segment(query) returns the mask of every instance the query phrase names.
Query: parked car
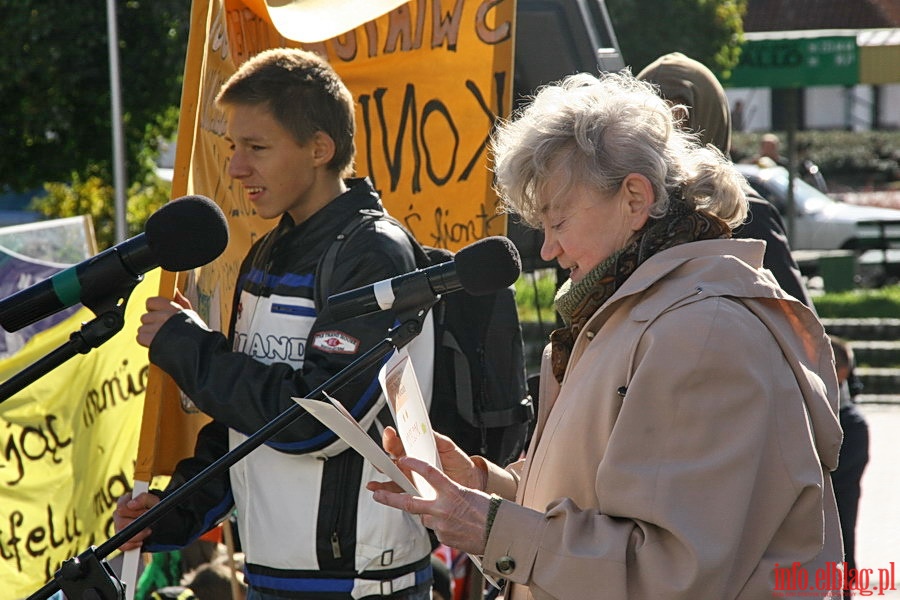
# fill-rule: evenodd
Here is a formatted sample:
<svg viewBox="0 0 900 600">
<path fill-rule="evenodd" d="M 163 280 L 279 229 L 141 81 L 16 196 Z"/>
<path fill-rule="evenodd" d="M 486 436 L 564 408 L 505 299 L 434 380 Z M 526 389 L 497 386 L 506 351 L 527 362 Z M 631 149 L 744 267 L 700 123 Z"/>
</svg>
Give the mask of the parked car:
<svg viewBox="0 0 900 600">
<path fill-rule="evenodd" d="M 795 212 L 793 223 L 793 234 L 790 241 L 793 250 L 827 250 L 848 249 L 857 250 L 860 254 L 868 249 L 883 249 L 900 246 L 900 210 L 844 203 L 829 196 L 796 177 L 793 184 Z M 736 164 L 738 169 L 757 192 L 769 201 L 779 210 L 789 231 L 791 227 L 787 208 L 788 172 L 781 166 L 761 167 L 755 164 Z"/>
</svg>

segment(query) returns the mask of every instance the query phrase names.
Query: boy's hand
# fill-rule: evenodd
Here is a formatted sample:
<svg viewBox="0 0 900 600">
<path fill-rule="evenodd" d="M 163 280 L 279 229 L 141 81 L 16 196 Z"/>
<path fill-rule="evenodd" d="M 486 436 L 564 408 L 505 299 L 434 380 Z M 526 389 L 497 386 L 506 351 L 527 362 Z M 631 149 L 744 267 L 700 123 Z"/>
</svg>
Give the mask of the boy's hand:
<svg viewBox="0 0 900 600">
<path fill-rule="evenodd" d="M 130 493 L 124 495 L 119 498 L 113 515 L 115 530 L 120 531 L 141 515 L 161 501 L 156 495 L 144 492 L 133 499 Z M 151 528 L 146 528 L 120 546 L 120 550 L 125 551 L 141 548 L 144 539 L 152 533 Z"/>
<path fill-rule="evenodd" d="M 174 300 L 160 296 L 148 298 L 146 302 L 146 312 L 141 318 L 141 324 L 138 329 L 137 342 L 148 349 L 159 330 L 168 319 L 186 309 L 190 310 L 192 307 L 190 301 L 176 288 Z"/>
</svg>

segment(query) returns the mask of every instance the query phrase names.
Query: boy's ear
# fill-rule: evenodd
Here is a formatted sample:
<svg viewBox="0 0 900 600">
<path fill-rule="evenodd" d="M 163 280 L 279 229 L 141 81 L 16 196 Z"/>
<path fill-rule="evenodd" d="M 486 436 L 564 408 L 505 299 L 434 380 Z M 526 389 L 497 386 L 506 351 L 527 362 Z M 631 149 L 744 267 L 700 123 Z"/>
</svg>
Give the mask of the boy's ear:
<svg viewBox="0 0 900 600">
<path fill-rule="evenodd" d="M 335 143 L 331 136 L 326 133 L 318 130 L 314 135 L 312 141 L 312 147 L 314 163 L 317 166 L 327 166 L 335 154 Z"/>
</svg>

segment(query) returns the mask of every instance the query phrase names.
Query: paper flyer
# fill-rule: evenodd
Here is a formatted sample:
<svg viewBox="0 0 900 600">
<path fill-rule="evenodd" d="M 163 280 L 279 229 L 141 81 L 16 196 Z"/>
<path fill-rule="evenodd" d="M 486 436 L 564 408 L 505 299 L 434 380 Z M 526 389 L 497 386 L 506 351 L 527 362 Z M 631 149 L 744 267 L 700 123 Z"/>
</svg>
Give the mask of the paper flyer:
<svg viewBox="0 0 900 600">
<path fill-rule="evenodd" d="M 379 373 L 379 379 L 407 455 L 420 459 L 437 468 L 441 468 L 433 433 L 425 404 L 407 350 L 404 348 L 394 354 Z M 306 398 L 292 398 L 308 412 L 345 441 L 354 449 L 408 493 L 425 498 L 435 498 L 434 488 L 420 475 L 414 472 L 412 483 L 403 473 L 380 446 L 371 438 L 342 404 L 326 395 L 328 402 Z"/>
<path fill-rule="evenodd" d="M 311 414 L 344 440 L 354 449 L 408 493 L 415 495 L 420 495 L 416 488 L 378 444 L 370 437 L 366 433 L 357 422 L 341 404 L 333 399 L 329 398 L 330 402 L 306 398 L 296 398 L 292 399 L 299 404 Z"/>
<path fill-rule="evenodd" d="M 406 347 L 394 353 L 379 373 L 379 380 L 396 425 L 395 426 L 402 441 L 407 455 L 417 458 L 439 469 L 441 466 L 427 409 Z M 433 498 L 436 494 L 430 485 L 420 474 L 413 472 L 413 480 L 422 498 Z"/>
</svg>

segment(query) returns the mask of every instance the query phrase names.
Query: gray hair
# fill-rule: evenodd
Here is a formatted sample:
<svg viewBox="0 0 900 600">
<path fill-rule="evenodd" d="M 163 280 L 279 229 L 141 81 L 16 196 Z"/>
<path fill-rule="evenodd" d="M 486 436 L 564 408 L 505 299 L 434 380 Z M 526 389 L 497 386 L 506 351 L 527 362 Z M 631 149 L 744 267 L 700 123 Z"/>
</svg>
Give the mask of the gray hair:
<svg viewBox="0 0 900 600">
<path fill-rule="evenodd" d="M 746 181 L 714 146 L 700 146 L 695 136 L 678 128 L 670 108 L 658 95 L 651 84 L 637 80 L 627 71 L 596 76 L 585 73 L 570 76 L 555 84 L 542 87 L 528 105 L 500 124 L 491 137 L 496 187 L 504 209 L 519 215 L 531 226 L 539 228 L 542 213 L 548 201 L 543 188 L 553 175 L 561 173 L 570 185 L 578 183 L 590 186 L 605 194 L 615 192 L 628 174 L 636 173 L 647 177 L 653 186 L 655 201 L 650 211 L 651 217 L 661 217 L 667 213 L 670 194 L 679 189 L 688 205 L 719 217 L 733 228 L 743 222 L 747 214 Z"/>
</svg>

